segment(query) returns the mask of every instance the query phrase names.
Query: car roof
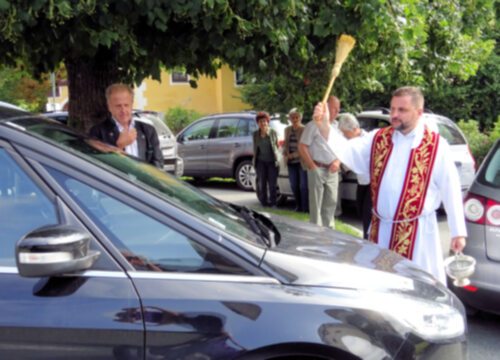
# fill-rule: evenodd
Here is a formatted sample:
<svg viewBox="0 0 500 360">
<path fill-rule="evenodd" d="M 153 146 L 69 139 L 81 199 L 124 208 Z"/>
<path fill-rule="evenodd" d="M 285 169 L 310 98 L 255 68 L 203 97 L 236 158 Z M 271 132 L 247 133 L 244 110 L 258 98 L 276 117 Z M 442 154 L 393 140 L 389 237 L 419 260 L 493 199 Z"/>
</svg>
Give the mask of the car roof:
<svg viewBox="0 0 500 360">
<path fill-rule="evenodd" d="M 31 115 L 30 113 L 20 108 L 10 104 L 4 102 L 0 102 L 0 121 L 4 120 L 8 120 L 10 118 L 21 116 Z"/>
<path fill-rule="evenodd" d="M 257 112 L 253 111 L 243 111 L 239 112 L 235 112 L 215 113 L 203 116 L 198 120 L 209 118 L 218 117 L 216 118 L 223 117 L 234 117 L 234 116 L 247 118 L 253 118 L 256 116 Z"/>
<path fill-rule="evenodd" d="M 1 101 L 0 102 L 0 106 L 2 106 L 8 108 L 15 109 L 17 110 L 26 112 L 25 110 L 18 106 L 7 102 Z"/>
</svg>

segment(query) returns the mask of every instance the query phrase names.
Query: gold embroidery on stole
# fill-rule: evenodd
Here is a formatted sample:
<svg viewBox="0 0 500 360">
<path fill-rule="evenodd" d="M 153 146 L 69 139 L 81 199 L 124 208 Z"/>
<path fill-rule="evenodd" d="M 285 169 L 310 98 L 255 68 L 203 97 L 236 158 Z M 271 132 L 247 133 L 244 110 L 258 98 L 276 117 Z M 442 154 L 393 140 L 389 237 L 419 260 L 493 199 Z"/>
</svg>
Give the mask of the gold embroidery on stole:
<svg viewBox="0 0 500 360">
<path fill-rule="evenodd" d="M 418 227 L 418 218 L 422 212 L 433 167 L 439 143 L 439 135 L 430 131 L 425 127 L 422 141 L 419 146 L 411 151 L 410 158 L 402 191 L 393 221 L 390 244 L 390 249 L 411 260 Z M 374 172 L 376 179 L 371 190 L 374 205 L 378 199 L 378 195 L 381 179 L 386 167 L 388 159 L 393 147 L 392 140 L 392 131 L 379 131 L 375 137 L 372 149 L 372 166 Z M 370 239 L 378 239 L 378 232 L 380 224 L 378 217 L 372 215 L 372 230 L 370 234 Z M 388 146 L 389 150 L 379 149 L 383 146 Z"/>
</svg>

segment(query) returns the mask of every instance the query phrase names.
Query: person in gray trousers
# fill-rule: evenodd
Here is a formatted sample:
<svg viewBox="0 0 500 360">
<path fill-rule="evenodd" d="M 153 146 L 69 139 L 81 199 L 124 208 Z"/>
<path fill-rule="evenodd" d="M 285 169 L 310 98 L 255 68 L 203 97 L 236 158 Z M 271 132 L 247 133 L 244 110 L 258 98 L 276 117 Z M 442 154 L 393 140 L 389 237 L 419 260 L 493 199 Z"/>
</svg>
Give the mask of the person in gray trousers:
<svg viewBox="0 0 500 360">
<path fill-rule="evenodd" d="M 300 155 L 307 167 L 309 202 L 310 222 L 327 227 L 335 228 L 335 222 L 334 218 L 338 200 L 338 194 L 340 162 L 327 145 L 327 141 L 323 138 L 314 122 L 310 121 L 306 126 L 300 139 L 299 146 L 299 151 Z M 334 131 L 339 131 L 335 119 L 340 109 L 340 102 L 337 97 L 331 96 L 328 100 L 328 105 L 330 113 L 329 121 Z"/>
</svg>

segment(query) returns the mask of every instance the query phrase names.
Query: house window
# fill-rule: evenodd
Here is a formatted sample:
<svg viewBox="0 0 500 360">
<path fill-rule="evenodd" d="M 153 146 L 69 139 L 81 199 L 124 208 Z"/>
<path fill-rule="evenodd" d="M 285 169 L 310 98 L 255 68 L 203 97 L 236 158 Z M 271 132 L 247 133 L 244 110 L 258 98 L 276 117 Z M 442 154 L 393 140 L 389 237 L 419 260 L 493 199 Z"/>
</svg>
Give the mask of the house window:
<svg viewBox="0 0 500 360">
<path fill-rule="evenodd" d="M 243 68 L 238 68 L 235 72 L 235 83 L 237 86 L 244 85 L 243 72 Z"/>
<path fill-rule="evenodd" d="M 171 83 L 188 83 L 189 79 L 189 74 L 188 76 L 185 72 L 173 71 L 171 74 Z"/>
</svg>

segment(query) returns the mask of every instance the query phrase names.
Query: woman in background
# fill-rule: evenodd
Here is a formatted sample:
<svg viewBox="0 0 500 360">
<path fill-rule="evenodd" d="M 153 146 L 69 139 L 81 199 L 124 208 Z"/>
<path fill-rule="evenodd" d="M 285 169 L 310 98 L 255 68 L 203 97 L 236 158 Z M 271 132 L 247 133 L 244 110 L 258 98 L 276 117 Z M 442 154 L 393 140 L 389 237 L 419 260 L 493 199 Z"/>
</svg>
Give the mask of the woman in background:
<svg viewBox="0 0 500 360">
<path fill-rule="evenodd" d="M 253 147 L 254 151 L 253 164 L 257 177 L 257 196 L 261 204 L 264 206 L 276 207 L 276 200 L 277 196 L 276 191 L 277 187 L 278 165 L 278 144 L 277 133 L 269 127 L 270 118 L 268 112 L 259 112 L 256 117 L 256 121 L 258 125 L 259 129 L 253 133 Z"/>
</svg>

